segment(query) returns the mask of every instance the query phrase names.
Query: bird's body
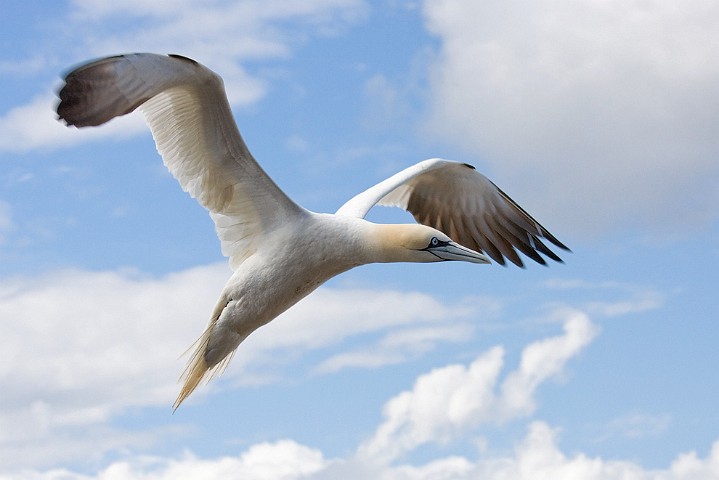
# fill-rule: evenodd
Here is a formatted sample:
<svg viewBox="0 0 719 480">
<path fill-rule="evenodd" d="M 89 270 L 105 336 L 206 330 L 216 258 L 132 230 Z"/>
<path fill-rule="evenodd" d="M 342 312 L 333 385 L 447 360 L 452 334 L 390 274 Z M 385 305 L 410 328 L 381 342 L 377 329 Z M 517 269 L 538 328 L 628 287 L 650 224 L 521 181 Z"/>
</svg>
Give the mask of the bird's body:
<svg viewBox="0 0 719 480">
<path fill-rule="evenodd" d="M 185 382 L 175 404 L 175 409 L 203 379 L 226 364 L 239 344 L 253 331 L 272 320 L 329 279 L 352 268 L 369 263 L 462 261 L 491 263 L 482 251 L 503 265 L 505 257 L 521 267 L 522 262 L 515 248 L 539 263 L 546 263 L 539 252 L 557 261 L 562 261 L 540 241 L 541 237 L 566 250 L 562 244 L 495 185 L 469 165 L 440 159 L 425 160 L 404 170 L 347 201 L 335 214 L 313 213 L 296 204 L 269 178 L 250 154 L 234 122 L 220 77 L 195 61 L 177 55 L 134 54 L 103 58 L 80 67 L 67 75 L 59 95 L 58 116 L 68 124 L 80 127 L 98 125 L 139 108 L 143 111 L 164 162 L 183 188 L 209 210 L 226 256 L 234 272 L 224 288 L 203 335 L 199 339 L 185 374 Z M 409 210 L 420 224 L 381 225 L 363 219 L 375 204 L 397 206 Z"/>
<path fill-rule="evenodd" d="M 346 222 L 328 222 L 326 215 L 307 212 L 302 219 L 271 233 L 261 246 L 242 263 L 242 268 L 235 271 L 224 288 L 207 332 L 208 345 L 205 357 L 209 365 L 215 365 L 236 348 L 242 340 L 254 330 L 267 323 L 310 293 L 328 279 L 354 267 L 369 262 L 362 258 L 365 254 L 350 235 L 351 230 L 337 228 Z M 357 229 L 358 219 L 347 218 L 346 223 Z M 295 258 L 302 258 L 304 262 L 296 262 Z M 348 240 L 343 242 L 342 237 Z"/>
</svg>

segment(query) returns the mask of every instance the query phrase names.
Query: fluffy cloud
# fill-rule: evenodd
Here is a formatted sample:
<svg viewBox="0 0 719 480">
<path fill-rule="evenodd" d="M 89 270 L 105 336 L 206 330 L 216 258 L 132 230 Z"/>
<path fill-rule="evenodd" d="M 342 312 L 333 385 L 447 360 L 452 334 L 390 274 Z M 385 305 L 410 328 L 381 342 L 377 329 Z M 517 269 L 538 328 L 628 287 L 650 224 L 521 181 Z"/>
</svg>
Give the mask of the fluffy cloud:
<svg viewBox="0 0 719 480">
<path fill-rule="evenodd" d="M 438 0 L 424 3 L 427 28 L 441 40 L 441 49 L 430 67 L 432 106 L 427 125 L 433 132 L 476 154 L 496 171 L 495 177 L 511 179 L 509 194 L 519 191 L 538 214 L 575 231 L 594 234 L 607 228 L 660 226 L 665 233 L 668 221 L 677 226 L 700 223 L 716 216 L 719 140 L 716 131 L 719 91 L 719 32 L 708 19 L 719 19 L 719 5 L 714 2 L 657 0 L 642 2 L 613 1 L 464 2 L 457 0 Z"/>
<path fill-rule="evenodd" d="M 165 2 L 92 0 L 74 2 L 68 15 L 59 22 L 67 36 L 55 35 L 47 49 L 61 48 L 65 64 L 58 67 L 64 70 L 76 62 L 83 62 L 94 57 L 133 51 L 153 51 L 161 53 L 178 53 L 195 58 L 222 74 L 232 105 L 247 105 L 258 101 L 265 93 L 266 85 L 264 80 L 247 72 L 239 63 L 251 60 L 281 58 L 289 55 L 293 49 L 312 35 L 332 34 L 364 16 L 366 8 L 361 0 L 339 0 L 270 2 L 258 1 L 213 1 L 211 7 L 205 2 Z M 114 121 L 107 127 L 82 134 L 66 128 L 55 120 L 54 108 L 56 101 L 51 94 L 53 86 L 48 82 L 47 93 L 0 113 L 0 151 L 21 152 L 39 148 L 50 148 L 80 143 L 95 137 L 124 137 L 146 130 L 140 116 L 135 114 L 130 120 Z M 55 79 L 59 73 L 57 64 L 36 61 L 25 63 L 29 69 L 40 70 L 49 78 Z M 9 65 L 0 65 L 0 71 L 9 69 Z"/>
<path fill-rule="evenodd" d="M 106 419 L 126 406 L 165 403 L 175 394 L 176 354 L 198 330 L 198 319 L 204 318 L 228 272 L 224 264 L 189 270 L 158 279 L 131 272 L 62 272 L 33 279 L 17 279 L 0 284 L 0 344 L 3 390 L 0 420 L 0 466 L 12 475 L 3 477 L 24 480 L 158 480 L 192 478 L 255 478 L 269 480 L 315 479 L 469 480 L 479 478 L 498 479 L 690 480 L 716 478 L 719 473 L 719 440 L 704 459 L 692 451 L 678 455 L 666 469 L 647 469 L 634 461 L 607 459 L 574 452 L 566 455 L 558 445 L 558 430 L 539 420 L 529 421 L 526 436 L 517 442 L 512 453 L 484 448 L 480 437 L 482 426 L 529 418 L 536 409 L 536 391 L 542 384 L 562 374 L 567 364 L 591 342 L 598 330 L 584 311 L 558 306 L 547 312 L 542 321 L 561 322 L 563 333 L 529 342 L 521 351 L 516 368 L 503 375 L 505 348 L 495 345 L 467 364 L 455 363 L 419 375 L 411 389 L 399 393 L 384 403 L 384 418 L 373 434 L 344 458 L 330 458 L 321 451 L 290 439 L 252 444 L 235 456 L 203 458 L 190 453 L 170 457 L 126 455 L 89 474 L 59 469 L 42 471 L 38 456 L 50 463 L 92 453 L 98 466 L 104 451 L 151 444 L 159 436 L 183 434 L 180 425 L 159 431 L 119 431 L 108 426 Z M 295 309 L 257 333 L 252 355 L 260 355 L 267 349 L 311 349 L 339 342 L 348 337 L 389 330 L 379 338 L 391 346 L 437 339 L 443 317 L 459 319 L 472 312 L 471 303 L 450 308 L 425 295 L 323 289 L 310 296 Z M 610 427 L 632 437 L 658 434 L 670 419 L 637 412 L 614 421 Z M 413 452 L 426 445 L 438 445 L 444 454 L 424 464 L 410 461 Z M 446 446 L 455 442 L 473 443 L 479 446 L 476 456 L 446 455 Z M 18 470 L 12 466 L 34 465 L 35 470 Z M 269 338 L 282 339 L 281 345 L 273 346 Z M 354 315 L 363 316 L 367 324 L 355 320 Z M 236 370 L 245 372 L 251 362 Z M 400 303 L 411 312 L 397 308 Z"/>
<path fill-rule="evenodd" d="M 107 128 L 78 130 L 74 128 L 69 128 L 57 120 L 55 109 L 58 100 L 49 92 L 45 95 L 39 96 L 28 103 L 11 109 L 0 117 L 0 151 L 23 152 L 38 148 L 47 148 L 77 144 L 95 139 L 106 138 L 121 138 L 148 131 L 141 115 L 132 115 L 118 119 L 108 124 Z"/>
<path fill-rule="evenodd" d="M 305 349 L 325 349 L 332 345 L 340 345 L 352 336 L 362 338 L 360 345 L 330 356 L 312 369 L 315 374 L 335 373 L 346 368 L 376 368 L 384 365 L 401 363 L 432 350 L 441 342 L 463 342 L 471 336 L 472 329 L 468 322 L 483 303 L 481 299 L 469 299 L 456 305 L 447 305 L 428 295 L 416 292 L 380 291 L 360 289 L 337 290 L 321 288 L 287 312 L 249 337 L 238 350 L 225 376 L 239 383 L 255 383 L 265 378 L 273 378 L 279 359 L 286 359 Z"/>
<path fill-rule="evenodd" d="M 84 475 L 64 470 L 41 472 L 20 472 L 10 477 L 0 476 L 0 480 L 136 480 L 228 479 L 289 480 L 297 479 L 326 480 L 340 478 L 347 480 L 363 480 L 370 478 L 386 480 L 474 480 L 479 478 L 490 480 L 534 480 L 541 479 L 564 480 L 710 480 L 719 477 L 719 441 L 715 442 L 705 459 L 692 452 L 680 454 L 666 469 L 647 469 L 632 461 L 604 459 L 600 457 L 590 457 L 581 453 L 567 455 L 557 446 L 559 432 L 540 420 L 529 423 L 526 436 L 516 445 L 512 455 L 500 456 L 487 456 L 475 461 L 459 456 L 444 457 L 420 466 L 406 464 L 393 466 L 339 459 L 327 460 L 320 451 L 289 440 L 254 445 L 236 457 L 201 459 L 189 454 L 177 459 L 140 457 L 114 463 L 94 475 Z"/>
<path fill-rule="evenodd" d="M 494 386 L 503 363 L 503 348 L 495 347 L 479 357 L 468 366 L 460 365 L 451 365 L 434 370 L 418 378 L 412 390 L 401 393 L 387 402 L 384 408 L 384 421 L 370 440 L 360 447 L 360 456 L 367 458 L 378 458 L 386 462 L 390 461 L 422 444 L 432 441 L 446 442 L 468 423 L 486 422 L 495 405 Z"/>
<path fill-rule="evenodd" d="M 508 374 L 500 386 L 498 380 L 503 363 L 504 349 L 498 346 L 491 349 L 468 365 L 452 365 L 434 370 L 418 378 L 412 390 L 403 392 L 386 403 L 384 410 L 385 419 L 371 439 L 360 447 L 360 456 L 389 461 L 427 442 L 445 442 L 462 433 L 467 429 L 488 422 L 501 422 L 528 415 L 534 411 L 534 392 L 541 383 L 561 373 L 566 362 L 581 351 L 596 336 L 597 330 L 586 315 L 575 311 L 564 311 L 564 331 L 562 335 L 530 343 L 523 349 L 518 369 Z"/>
<path fill-rule="evenodd" d="M 178 357 L 199 336 L 230 271 L 224 263 L 153 278 L 132 271 L 110 272 L 65 271 L 35 277 L 10 279 L 0 283 L 0 380 L 4 389 L 0 401 L 0 465 L 8 466 L 35 463 L 41 457 L 46 464 L 86 454 L 89 444 L 98 456 L 127 444 L 146 445 L 167 431 L 124 432 L 107 427 L 110 420 L 130 407 L 167 406 L 168 410 L 177 390 L 176 380 L 183 366 Z M 475 312 L 470 304 L 448 306 L 425 294 L 385 291 L 321 289 L 282 316 L 251 336 L 241 347 L 224 380 L 267 382 L 280 368 L 306 351 L 339 344 L 349 337 L 378 335 L 389 346 L 402 344 L 404 352 L 422 353 L 439 341 L 459 341 L 452 324 Z M 203 388 L 194 395 L 200 397 L 211 389 Z M 352 365 L 366 367 L 377 366 L 381 363 Z"/>
<path fill-rule="evenodd" d="M 260 480 L 290 480 L 304 478 L 324 468 L 325 462 L 321 452 L 299 444 L 290 440 L 282 440 L 271 443 L 263 443 L 254 445 L 237 457 L 227 457 L 212 459 L 201 459 L 189 454 L 179 459 L 170 459 L 154 457 L 137 457 L 124 461 L 115 462 L 91 477 L 64 470 L 55 470 L 44 473 L 24 472 L 13 475 L 14 480 L 89 480 L 93 478 L 100 480 L 235 480 L 253 479 Z M 0 479 L 11 478 L 0 475 Z"/>
<path fill-rule="evenodd" d="M 236 456 L 202 459 L 188 452 L 178 458 L 135 456 L 116 461 L 92 474 L 81 474 L 66 470 L 30 471 L 15 472 L 10 478 L 21 480 L 161 480 L 192 478 L 223 479 L 255 478 L 265 480 L 288 480 L 297 479 L 326 480 L 338 478 L 353 480 L 372 478 L 391 480 L 468 480 L 480 478 L 491 480 L 581 479 L 602 480 L 707 480 L 719 477 L 719 439 L 703 459 L 693 452 L 678 454 L 666 469 L 648 469 L 633 461 L 608 459 L 578 453 L 566 454 L 558 447 L 559 431 L 542 421 L 535 420 L 528 423 L 527 432 L 510 453 L 481 451 L 476 458 L 456 455 L 444 456 L 420 465 L 398 461 L 398 455 L 413 451 L 425 443 L 475 438 L 478 424 L 527 415 L 527 408 L 521 408 L 503 391 L 513 378 L 528 378 L 527 371 L 538 371 L 537 366 L 547 361 L 545 380 L 560 372 L 567 361 L 592 339 L 595 330 L 589 319 L 577 312 L 572 315 L 565 313 L 564 334 L 530 343 L 523 349 L 519 367 L 500 384 L 499 374 L 503 364 L 503 349 L 495 346 L 467 365 L 457 364 L 433 370 L 417 378 L 413 389 L 391 398 L 385 405 L 385 419 L 374 436 L 358 447 L 357 454 L 344 458 L 327 458 L 321 451 L 288 439 L 254 444 Z"/>
<path fill-rule="evenodd" d="M 241 61 L 282 57 L 290 54 L 293 48 L 313 35 L 330 35 L 366 16 L 366 6 L 362 0 L 324 0 L 309 2 L 295 0 L 280 2 L 269 2 L 258 0 L 236 2 L 225 0 L 215 0 L 211 2 L 173 1 L 146 2 L 139 0 L 124 0 L 120 2 L 108 0 L 88 1 L 76 1 L 69 17 L 71 24 L 80 27 L 81 32 L 94 40 L 90 53 L 96 55 L 105 55 L 109 52 L 142 51 L 175 52 L 196 57 L 208 65 L 219 69 L 228 83 L 244 74 L 237 64 Z M 108 31 L 107 21 L 112 21 L 113 27 Z M 242 93 L 228 85 L 231 92 Z"/>
<path fill-rule="evenodd" d="M 98 452 L 121 445 L 129 440 L 127 432 L 103 432 L 101 427 L 114 414 L 130 406 L 168 405 L 176 390 L 175 380 L 180 369 L 177 359 L 201 328 L 227 275 L 227 267 L 223 265 L 193 269 L 159 279 L 147 278 L 135 272 L 98 272 L 64 271 L 39 277 L 10 279 L 0 283 L 0 380 L 4 386 L 0 403 L 0 464 L 22 464 L 32 459 L 43 458 L 49 463 L 85 450 L 89 444 L 95 444 Z M 81 437 L 75 434 L 84 429 L 88 430 Z"/>
<path fill-rule="evenodd" d="M 579 353 L 598 333 L 598 329 L 582 311 L 567 309 L 555 313 L 564 317 L 564 335 L 537 341 L 525 347 L 522 353 L 519 368 L 508 376 L 502 385 L 499 418 L 510 418 L 521 414 L 528 415 L 534 411 L 534 392 L 541 383 L 559 374 L 568 360 Z"/>
<path fill-rule="evenodd" d="M 621 460 L 606 460 L 598 457 L 592 458 L 580 453 L 569 456 L 563 453 L 557 445 L 558 433 L 545 423 L 537 421 L 529 425 L 528 432 L 522 442 L 517 445 L 513 456 L 481 460 L 474 464 L 466 463 L 462 469 L 442 478 L 449 480 L 467 480 L 476 478 L 526 480 L 544 479 L 561 480 L 667 480 L 711 479 L 719 476 L 719 442 L 715 443 L 706 459 L 701 459 L 693 452 L 679 455 L 666 470 L 649 470 L 634 462 Z M 411 475 L 393 477 L 419 480 L 434 478 L 427 474 L 433 465 L 429 464 L 421 468 L 408 470 Z"/>
<path fill-rule="evenodd" d="M 152 443 L 153 436 L 178 434 L 182 431 L 121 432 L 105 426 L 109 417 L 128 405 L 153 405 L 165 402 L 174 394 L 173 376 L 177 352 L 202 312 L 206 312 L 227 272 L 223 265 L 193 269 L 156 280 L 135 274 L 66 272 L 50 277 L 2 284 L 0 351 L 5 355 L 0 377 L 9 395 L 2 397 L 0 464 L 6 469 L 25 464 L 36 464 L 40 454 L 48 464 L 92 451 L 100 462 L 104 450 Z M 491 348 L 468 365 L 456 364 L 433 370 L 418 377 L 412 390 L 400 393 L 385 403 L 384 420 L 372 437 L 359 446 L 356 458 L 326 462 L 320 452 L 288 440 L 254 445 L 239 457 L 204 460 L 188 455 L 180 459 L 136 457 L 114 462 L 97 474 L 97 479 L 174 478 L 199 478 L 248 478 L 289 479 L 320 471 L 333 472 L 352 463 L 363 471 L 395 468 L 388 465 L 425 443 L 449 442 L 472 432 L 482 424 L 526 416 L 532 411 L 534 391 L 541 383 L 562 371 L 565 363 L 591 341 L 596 329 L 585 315 L 564 313 L 564 334 L 533 342 L 523 349 L 519 366 L 500 383 L 499 375 L 504 363 L 502 346 Z M 318 347 L 360 332 L 410 325 L 416 315 L 419 323 L 436 322 L 435 314 L 419 313 L 436 310 L 442 315 L 452 315 L 451 309 L 419 294 L 343 292 L 343 307 L 331 301 L 340 292 L 318 291 L 318 302 L 308 306 L 311 316 L 298 311 L 267 326 L 269 338 L 285 340 L 281 346 L 268 347 L 262 339 L 251 350 Z M 334 315 L 363 315 L 369 325 L 351 328 L 363 322 L 342 322 L 343 328 L 324 328 L 321 321 L 330 326 Z M 451 458 L 423 467 L 422 471 L 469 466 L 468 460 Z M 50 471 L 43 474 L 33 473 L 36 478 L 86 478 L 69 472 Z M 31 321 L 18 324 L 10 320 L 29 310 L 36 312 Z M 422 343 L 426 341 L 425 327 L 419 327 L 416 334 L 408 336 Z M 403 310 L 392 304 L 403 300 L 409 311 L 398 315 L 389 312 Z"/>
</svg>

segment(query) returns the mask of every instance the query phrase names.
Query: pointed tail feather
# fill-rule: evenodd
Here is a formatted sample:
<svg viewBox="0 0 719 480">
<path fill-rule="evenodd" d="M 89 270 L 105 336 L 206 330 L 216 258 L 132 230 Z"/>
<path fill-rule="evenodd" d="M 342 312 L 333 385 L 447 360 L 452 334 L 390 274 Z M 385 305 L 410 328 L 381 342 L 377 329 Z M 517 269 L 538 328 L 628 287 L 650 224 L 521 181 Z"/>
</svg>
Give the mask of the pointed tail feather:
<svg viewBox="0 0 719 480">
<path fill-rule="evenodd" d="M 185 379 L 183 386 L 176 400 L 173 405 L 173 411 L 177 409 L 180 405 L 195 389 L 207 374 L 209 369 L 203 354 L 196 352 L 193 356 L 193 360 L 188 366 L 183 375 Z"/>
<path fill-rule="evenodd" d="M 217 375 L 221 374 L 225 369 L 234 355 L 234 350 L 228 354 L 220 361 L 214 365 L 207 364 L 204 353 L 206 352 L 207 340 L 205 336 L 209 337 L 210 328 L 198 341 L 196 349 L 193 353 L 192 357 L 181 377 L 184 381 L 183 386 L 176 400 L 173 405 L 174 412 L 180 405 L 196 388 L 203 380 L 210 381 Z"/>
<path fill-rule="evenodd" d="M 203 333 L 193 345 L 188 350 L 194 349 L 191 357 L 180 379 L 184 379 L 184 383 L 178 396 L 173 405 L 173 411 L 177 410 L 180 405 L 196 388 L 206 377 L 208 381 L 218 372 L 222 370 L 229 361 L 230 357 L 229 355 L 222 361 L 213 365 L 208 364 L 205 355 L 210 337 L 216 326 L 222 312 L 227 305 L 228 299 L 223 295 L 219 300 L 214 310 L 207 327 Z"/>
</svg>

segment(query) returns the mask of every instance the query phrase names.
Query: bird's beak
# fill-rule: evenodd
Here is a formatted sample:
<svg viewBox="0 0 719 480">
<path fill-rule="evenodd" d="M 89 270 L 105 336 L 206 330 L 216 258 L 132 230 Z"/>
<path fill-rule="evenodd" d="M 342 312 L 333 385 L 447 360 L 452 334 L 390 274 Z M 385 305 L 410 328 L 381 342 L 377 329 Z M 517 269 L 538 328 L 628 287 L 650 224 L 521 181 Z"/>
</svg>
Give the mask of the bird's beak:
<svg viewBox="0 0 719 480">
<path fill-rule="evenodd" d="M 448 243 L 426 249 L 439 258 L 446 261 L 463 261 L 481 264 L 487 264 L 491 263 L 490 259 L 481 253 L 472 250 L 454 242 L 448 242 Z"/>
</svg>

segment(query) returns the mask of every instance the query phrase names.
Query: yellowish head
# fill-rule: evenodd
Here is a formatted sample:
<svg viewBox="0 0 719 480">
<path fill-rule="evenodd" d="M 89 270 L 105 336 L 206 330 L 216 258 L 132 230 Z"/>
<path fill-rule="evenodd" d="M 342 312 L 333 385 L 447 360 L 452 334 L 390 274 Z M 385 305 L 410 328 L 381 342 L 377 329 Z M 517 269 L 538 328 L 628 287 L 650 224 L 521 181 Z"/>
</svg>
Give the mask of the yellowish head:
<svg viewBox="0 0 719 480">
<path fill-rule="evenodd" d="M 473 263 L 491 263 L 485 255 L 465 247 L 453 241 L 444 233 L 428 226 L 416 224 L 398 224 L 396 225 L 377 225 L 378 229 L 375 238 L 379 250 L 382 254 L 379 262 L 416 262 L 465 261 Z"/>
</svg>

